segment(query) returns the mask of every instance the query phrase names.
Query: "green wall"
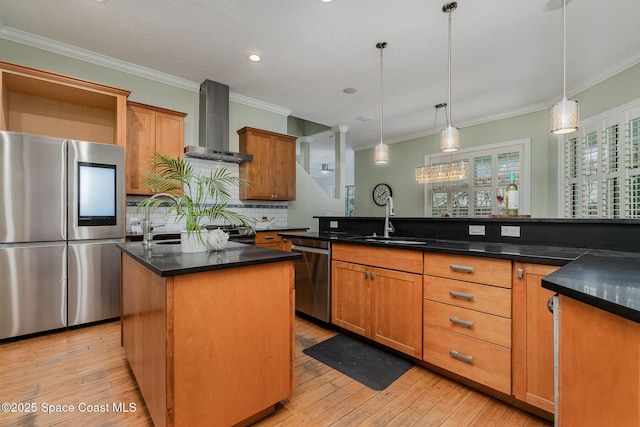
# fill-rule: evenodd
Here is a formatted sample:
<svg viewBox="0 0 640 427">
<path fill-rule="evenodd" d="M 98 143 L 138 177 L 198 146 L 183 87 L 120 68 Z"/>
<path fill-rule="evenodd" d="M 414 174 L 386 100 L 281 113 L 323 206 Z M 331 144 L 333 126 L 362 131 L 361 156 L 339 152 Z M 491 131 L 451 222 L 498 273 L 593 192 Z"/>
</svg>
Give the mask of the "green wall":
<svg viewBox="0 0 640 427">
<path fill-rule="evenodd" d="M 462 148 L 514 140 L 522 138 L 531 138 L 531 216 L 536 217 L 558 217 L 558 138 L 549 132 L 549 108 L 539 111 L 467 127 L 460 130 Z M 374 165 L 373 160 L 373 148 L 355 152 L 355 189 L 356 193 L 355 210 L 356 216 L 384 216 L 384 208 L 374 204 L 371 195 L 373 188 L 377 183 L 384 182 L 392 187 L 397 216 L 414 217 L 424 216 L 424 185 L 415 182 L 414 168 L 424 164 L 424 156 L 439 148 L 432 136 L 390 144 L 390 162 L 386 165 Z M 581 121 L 585 119 L 636 99 L 640 98 L 640 64 L 637 64 L 571 98 L 579 102 Z"/>
</svg>

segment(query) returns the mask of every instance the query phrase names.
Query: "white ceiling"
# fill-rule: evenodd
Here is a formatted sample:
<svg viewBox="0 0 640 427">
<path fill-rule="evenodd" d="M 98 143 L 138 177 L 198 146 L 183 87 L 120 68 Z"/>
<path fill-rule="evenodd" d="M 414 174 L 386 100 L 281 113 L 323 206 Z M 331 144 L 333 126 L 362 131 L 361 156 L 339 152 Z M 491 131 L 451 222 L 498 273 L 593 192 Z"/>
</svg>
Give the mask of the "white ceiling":
<svg viewBox="0 0 640 427">
<path fill-rule="evenodd" d="M 198 84 L 207 78 L 229 85 L 231 92 L 293 110 L 291 115 L 330 126 L 340 124 L 349 126 L 347 145 L 355 148 L 375 145 L 380 136 L 380 58 L 376 42 L 389 42 L 384 52 L 384 138 L 386 142 L 432 133 L 435 104 L 447 101 L 447 15 L 440 10 L 446 0 L 339 0 L 326 4 L 316 0 L 108 0 L 102 4 L 91 0 L 1 0 L 0 5 L 0 34 L 19 30 L 173 75 Z M 452 120 L 458 127 L 519 113 L 548 108 L 562 97 L 562 8 L 549 9 L 549 5 L 561 5 L 561 0 L 460 0 L 452 16 Z M 572 0 L 567 7 L 567 91 L 570 96 L 640 61 L 640 0 Z M 259 63 L 250 63 L 246 56 L 255 51 L 265 58 Z M 347 86 L 358 89 L 354 95 L 342 93 Z M 359 121 L 358 116 L 370 117 L 371 121 Z"/>
</svg>

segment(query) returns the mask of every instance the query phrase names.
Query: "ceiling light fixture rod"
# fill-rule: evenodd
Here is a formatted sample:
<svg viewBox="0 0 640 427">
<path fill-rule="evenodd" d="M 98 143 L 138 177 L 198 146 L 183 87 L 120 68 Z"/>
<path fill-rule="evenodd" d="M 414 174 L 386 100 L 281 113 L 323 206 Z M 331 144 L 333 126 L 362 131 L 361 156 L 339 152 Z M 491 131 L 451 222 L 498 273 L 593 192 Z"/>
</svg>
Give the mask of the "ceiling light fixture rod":
<svg viewBox="0 0 640 427">
<path fill-rule="evenodd" d="M 442 11 L 448 14 L 448 104 L 450 109 L 447 114 L 447 127 L 441 131 L 441 150 L 444 152 L 453 152 L 459 150 L 459 129 L 452 125 L 451 95 L 452 89 L 452 83 L 451 72 L 452 66 L 451 53 L 452 49 L 451 36 L 451 20 L 452 22 L 451 14 L 457 7 L 457 2 L 451 2 L 443 5 Z"/>
<path fill-rule="evenodd" d="M 457 2 L 450 2 L 452 3 L 447 3 L 442 7 L 443 12 L 448 13 L 448 98 L 449 112 L 447 115 L 447 122 L 449 127 L 452 126 L 450 117 L 452 116 L 451 101 L 451 80 L 452 82 L 451 73 L 452 64 L 451 57 L 452 57 L 451 48 L 451 12 L 457 8 Z M 447 106 L 447 104 L 444 105 Z"/>
<path fill-rule="evenodd" d="M 374 162 L 377 164 L 387 164 L 389 161 L 389 148 L 383 141 L 384 117 L 384 99 L 383 56 L 383 49 L 387 47 L 387 42 L 378 42 L 376 46 L 380 51 L 380 96 L 381 100 L 380 129 L 380 142 L 376 146 L 374 150 Z"/>
</svg>

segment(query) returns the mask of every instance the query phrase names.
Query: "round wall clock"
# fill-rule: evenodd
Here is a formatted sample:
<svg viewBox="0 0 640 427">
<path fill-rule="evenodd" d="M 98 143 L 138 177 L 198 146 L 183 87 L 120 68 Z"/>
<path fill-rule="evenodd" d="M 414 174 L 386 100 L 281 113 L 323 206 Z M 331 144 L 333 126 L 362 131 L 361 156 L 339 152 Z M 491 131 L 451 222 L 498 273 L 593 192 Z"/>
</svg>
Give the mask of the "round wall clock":
<svg viewBox="0 0 640 427">
<path fill-rule="evenodd" d="M 373 199 L 376 204 L 380 206 L 386 205 L 388 199 L 392 194 L 392 190 L 390 186 L 384 183 L 380 183 L 375 186 L 373 190 Z"/>
</svg>

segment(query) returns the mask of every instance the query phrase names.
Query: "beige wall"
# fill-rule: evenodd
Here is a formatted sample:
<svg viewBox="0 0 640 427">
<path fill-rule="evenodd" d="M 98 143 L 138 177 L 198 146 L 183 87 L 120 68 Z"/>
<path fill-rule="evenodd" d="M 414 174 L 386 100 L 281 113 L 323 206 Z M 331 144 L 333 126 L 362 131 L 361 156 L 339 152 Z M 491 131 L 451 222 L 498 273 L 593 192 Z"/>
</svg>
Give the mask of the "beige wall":
<svg viewBox="0 0 640 427">
<path fill-rule="evenodd" d="M 549 109 L 468 127 L 461 129 L 461 147 L 471 147 L 523 138 L 531 138 L 531 214 L 535 217 L 557 217 L 558 181 L 558 138 L 549 133 Z M 424 217 L 424 189 L 422 184 L 415 183 L 414 167 L 423 165 L 424 156 L 438 149 L 438 145 L 431 136 L 390 144 L 390 164 L 382 166 L 373 164 L 373 149 L 357 151 L 355 156 L 356 216 L 384 216 L 384 209 L 374 204 L 371 195 L 374 186 L 381 182 L 388 183 L 392 188 L 397 216 L 414 217 Z M 578 101 L 582 120 L 640 98 L 640 63 L 570 98 Z"/>
</svg>

